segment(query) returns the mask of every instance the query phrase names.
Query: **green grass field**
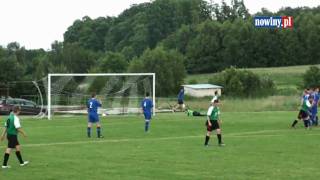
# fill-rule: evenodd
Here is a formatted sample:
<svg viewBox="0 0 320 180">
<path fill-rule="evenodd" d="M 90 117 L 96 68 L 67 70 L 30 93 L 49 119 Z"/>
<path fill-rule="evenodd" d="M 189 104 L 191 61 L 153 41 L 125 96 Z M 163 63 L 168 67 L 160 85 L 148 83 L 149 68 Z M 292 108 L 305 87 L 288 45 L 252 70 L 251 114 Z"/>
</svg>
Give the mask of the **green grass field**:
<svg viewBox="0 0 320 180">
<path fill-rule="evenodd" d="M 86 116 L 72 117 L 55 117 L 52 121 L 22 118 L 22 124 L 29 137 L 26 139 L 19 137 L 23 148 L 22 154 L 25 160 L 29 160 L 30 164 L 25 167 L 19 167 L 15 154 L 11 155 L 9 163 L 13 168 L 0 171 L 0 179 L 47 180 L 75 179 L 80 180 L 94 179 L 129 180 L 136 179 L 140 180 L 155 179 L 187 179 L 191 180 L 220 179 L 299 179 L 318 179 L 320 175 L 319 166 L 319 145 L 320 129 L 314 128 L 308 131 L 302 128 L 301 122 L 296 130 L 287 128 L 297 112 L 276 112 L 242 113 L 231 112 L 222 114 L 223 122 L 223 137 L 226 147 L 218 147 L 216 137 L 212 136 L 210 141 L 211 145 L 207 148 L 203 146 L 205 130 L 204 123 L 204 117 L 189 117 L 182 113 L 164 114 L 158 114 L 152 121 L 150 133 L 143 133 L 143 117 L 138 115 L 124 116 L 108 116 L 103 119 L 103 127 L 104 139 L 86 138 Z M 3 153 L 6 142 L 2 142 L 0 148 Z M 2 123 L 5 117 L 1 117 Z"/>
<path fill-rule="evenodd" d="M 292 111 L 299 110 L 300 106 L 300 100 L 298 95 L 294 96 L 272 96 L 260 98 L 248 98 L 242 99 L 238 98 L 226 97 L 222 96 L 221 106 L 225 112 L 250 112 L 273 111 Z M 192 98 L 188 97 L 185 101 L 187 107 L 193 110 L 202 111 L 206 111 L 210 103 L 211 97 L 196 98 Z M 177 103 L 176 98 L 157 98 L 157 108 L 164 109 L 169 109 Z"/>
</svg>

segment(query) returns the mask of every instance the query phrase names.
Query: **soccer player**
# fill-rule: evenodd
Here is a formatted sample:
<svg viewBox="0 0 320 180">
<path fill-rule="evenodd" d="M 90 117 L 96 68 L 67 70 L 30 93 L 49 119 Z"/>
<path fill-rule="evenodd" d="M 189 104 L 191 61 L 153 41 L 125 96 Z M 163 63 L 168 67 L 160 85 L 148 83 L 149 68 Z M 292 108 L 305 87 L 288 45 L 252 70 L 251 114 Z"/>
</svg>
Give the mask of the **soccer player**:
<svg viewBox="0 0 320 180">
<path fill-rule="evenodd" d="M 187 116 L 207 116 L 204 114 L 199 113 L 201 112 L 190 110 L 192 109 L 188 109 L 186 110 Z"/>
<path fill-rule="evenodd" d="M 308 99 L 304 101 L 301 107 L 299 114 L 301 119 L 303 120 L 305 128 L 308 129 L 310 129 L 310 110 L 312 106 L 314 97 L 312 96 L 308 96 Z"/>
<path fill-rule="evenodd" d="M 300 103 L 301 107 L 305 101 L 307 101 L 310 95 L 309 89 L 305 89 L 301 98 L 301 105 Z M 295 126 L 298 122 L 298 120 L 302 120 L 302 112 L 300 109 L 297 117 L 298 118 L 294 120 L 291 126 L 293 128 L 295 128 Z"/>
<path fill-rule="evenodd" d="M 208 146 L 208 144 L 211 134 L 212 131 L 215 130 L 217 135 L 219 146 L 223 146 L 225 145 L 222 141 L 221 129 L 220 126 L 221 126 L 220 111 L 218 105 L 219 107 L 219 100 L 215 100 L 215 101 L 211 103 L 211 105 L 208 110 L 207 115 L 207 119 L 206 123 L 207 131 L 205 139 L 205 146 Z"/>
<path fill-rule="evenodd" d="M 185 106 L 184 103 L 184 88 L 182 87 L 179 92 L 178 95 L 178 101 L 177 106 L 178 107 L 174 109 L 175 112 L 177 108 L 179 109 L 182 111 L 184 111 Z"/>
<path fill-rule="evenodd" d="M 97 135 L 98 138 L 103 138 L 103 136 L 101 134 L 101 124 L 99 118 L 98 111 L 98 107 L 100 107 L 102 106 L 101 101 L 100 101 L 96 99 L 96 95 L 97 94 L 93 93 L 91 99 L 89 99 L 87 103 L 88 113 L 88 120 L 87 135 L 90 139 L 91 135 L 91 130 L 93 122 L 94 123 L 96 123 L 96 127 Z"/>
<path fill-rule="evenodd" d="M 2 134 L 1 137 L 1 141 L 3 141 L 6 135 L 8 142 L 8 146 L 5 152 L 4 157 L 3 163 L 2 167 L 3 169 L 10 168 L 10 166 L 8 166 L 8 162 L 11 151 L 14 149 L 16 150 L 16 155 L 19 161 L 20 165 L 20 166 L 24 166 L 28 164 L 30 162 L 26 161 L 23 161 L 21 154 L 21 150 L 20 145 L 18 139 L 18 133 L 20 133 L 25 137 L 27 137 L 26 134 L 22 128 L 20 122 L 18 115 L 19 114 L 21 110 L 19 106 L 15 106 L 9 116 L 5 125 L 5 129 Z"/>
<path fill-rule="evenodd" d="M 152 113 L 153 103 L 151 99 L 150 100 L 150 95 L 147 91 L 146 96 L 141 103 L 141 107 L 145 118 L 145 132 L 148 132 L 151 118 L 152 117 Z"/>
<path fill-rule="evenodd" d="M 218 98 L 218 93 L 219 92 L 215 91 L 214 95 L 211 101 L 212 104 L 215 100 L 218 100 L 219 96 Z"/>
<path fill-rule="evenodd" d="M 313 98 L 313 103 L 311 109 L 311 114 L 310 121 L 311 125 L 316 126 L 318 125 L 318 118 L 317 113 L 319 98 L 319 88 L 315 88 L 312 94 L 312 95 L 314 99 Z"/>
<path fill-rule="evenodd" d="M 304 125 L 306 129 L 310 129 L 311 128 L 311 124 L 310 117 L 312 116 L 311 109 L 314 104 L 314 98 L 311 94 L 308 98 L 308 100 L 306 100 L 303 104 L 301 108 L 302 111 L 304 111 L 302 114 L 302 118 L 304 122 Z M 306 114 L 306 115 L 304 114 L 305 112 Z"/>
</svg>

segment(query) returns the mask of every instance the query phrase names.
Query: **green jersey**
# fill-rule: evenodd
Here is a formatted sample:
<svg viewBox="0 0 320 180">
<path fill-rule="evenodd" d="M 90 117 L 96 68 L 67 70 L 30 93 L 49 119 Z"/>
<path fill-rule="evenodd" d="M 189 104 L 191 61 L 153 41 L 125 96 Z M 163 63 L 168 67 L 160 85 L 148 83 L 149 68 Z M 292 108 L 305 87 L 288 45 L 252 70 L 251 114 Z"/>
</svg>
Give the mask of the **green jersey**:
<svg viewBox="0 0 320 180">
<path fill-rule="evenodd" d="M 210 118 L 210 120 L 218 120 L 220 115 L 220 111 L 218 107 L 212 106 L 210 106 L 208 110 L 208 113 L 207 114 Z"/>
<path fill-rule="evenodd" d="M 12 113 L 9 116 L 9 117 L 5 125 L 7 129 L 7 134 L 10 135 L 16 135 L 18 134 L 18 130 L 16 129 L 21 128 L 20 121 L 18 117 Z"/>
<path fill-rule="evenodd" d="M 311 106 L 310 102 L 308 100 L 304 100 L 302 106 L 301 105 L 301 110 L 305 112 L 308 112 Z"/>
<path fill-rule="evenodd" d="M 187 114 L 188 116 L 193 115 L 193 111 L 188 109 L 187 112 Z"/>
</svg>

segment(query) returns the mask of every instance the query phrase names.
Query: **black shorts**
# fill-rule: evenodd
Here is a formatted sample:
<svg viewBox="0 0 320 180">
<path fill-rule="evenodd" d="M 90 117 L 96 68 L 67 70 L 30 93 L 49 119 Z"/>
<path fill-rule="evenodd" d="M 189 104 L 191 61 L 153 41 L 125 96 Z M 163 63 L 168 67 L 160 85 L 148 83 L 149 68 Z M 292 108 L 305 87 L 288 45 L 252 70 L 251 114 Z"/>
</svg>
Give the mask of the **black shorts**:
<svg viewBox="0 0 320 180">
<path fill-rule="evenodd" d="M 207 128 L 207 131 L 211 131 L 210 132 L 217 129 L 220 129 L 220 126 L 217 120 L 210 120 L 211 124 L 211 126 L 208 125 L 208 121 L 207 120 L 205 124 Z"/>
<path fill-rule="evenodd" d="M 194 111 L 193 114 L 193 116 L 201 116 L 201 113 L 200 112 Z"/>
<path fill-rule="evenodd" d="M 308 120 L 303 120 L 304 124 L 304 125 L 307 129 L 310 125 L 310 121 Z"/>
<path fill-rule="evenodd" d="M 183 103 L 184 105 L 183 101 L 184 100 L 178 100 L 178 104 L 182 105 Z"/>
<path fill-rule="evenodd" d="M 17 135 L 11 135 L 7 134 L 8 146 L 8 148 L 16 148 L 17 145 L 20 145 L 18 141 Z"/>
<path fill-rule="evenodd" d="M 308 117 L 309 116 L 308 113 L 302 110 L 300 110 L 298 115 L 298 119 L 304 119 Z"/>
</svg>

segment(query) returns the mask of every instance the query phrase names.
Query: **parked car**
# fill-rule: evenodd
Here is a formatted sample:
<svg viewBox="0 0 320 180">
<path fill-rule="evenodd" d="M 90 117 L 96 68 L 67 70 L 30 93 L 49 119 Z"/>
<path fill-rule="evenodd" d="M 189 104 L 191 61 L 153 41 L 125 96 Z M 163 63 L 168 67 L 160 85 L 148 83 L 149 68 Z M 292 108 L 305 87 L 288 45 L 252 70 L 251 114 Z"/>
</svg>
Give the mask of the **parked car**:
<svg viewBox="0 0 320 180">
<path fill-rule="evenodd" d="M 11 111 L 14 106 L 19 106 L 21 107 L 21 111 L 20 114 L 25 115 L 36 115 L 40 113 L 41 109 L 35 102 L 24 99 L 16 98 L 8 98 L 6 99 L 1 99 L 0 102 L 0 114 L 3 115 L 8 115 Z M 43 111 L 44 113 L 44 110 Z"/>
</svg>

